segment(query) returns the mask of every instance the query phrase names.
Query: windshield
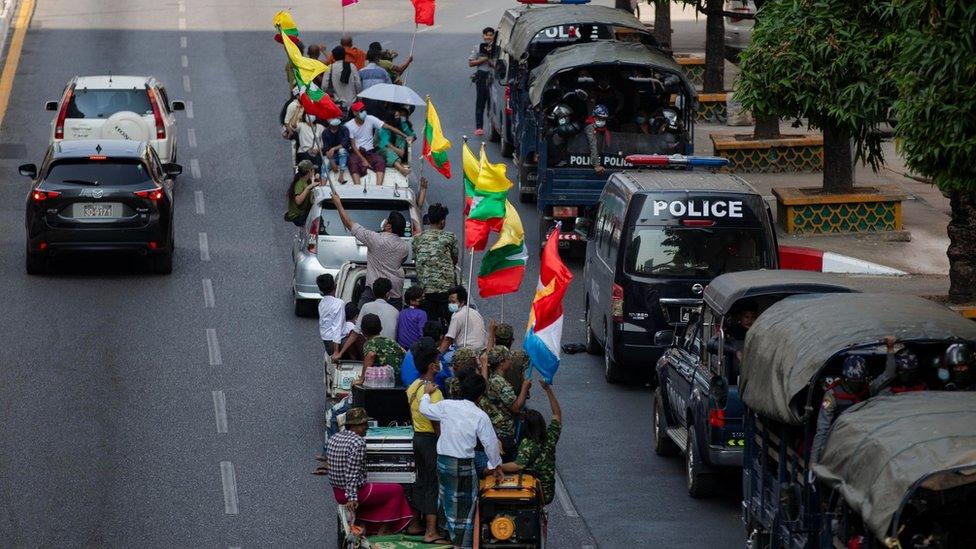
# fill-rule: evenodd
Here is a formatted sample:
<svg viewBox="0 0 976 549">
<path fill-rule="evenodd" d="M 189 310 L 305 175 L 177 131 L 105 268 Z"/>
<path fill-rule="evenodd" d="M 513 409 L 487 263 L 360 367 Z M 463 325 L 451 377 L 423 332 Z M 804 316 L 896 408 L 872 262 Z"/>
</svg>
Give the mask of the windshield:
<svg viewBox="0 0 976 549">
<path fill-rule="evenodd" d="M 44 181 L 55 183 L 68 183 L 108 185 L 122 186 L 143 184 L 152 180 L 144 164 L 136 160 L 127 161 L 113 160 L 102 161 L 83 159 L 73 161 L 62 161 L 52 164 Z"/>
<path fill-rule="evenodd" d="M 343 199 L 342 203 L 354 222 L 358 223 L 367 229 L 381 232 L 383 223 L 391 211 L 396 211 L 403 215 L 407 222 L 404 237 L 412 237 L 412 225 L 409 208 L 409 202 L 404 200 L 363 200 Z M 351 234 L 344 226 L 330 199 L 322 203 L 321 221 L 318 234 L 325 236 L 350 236 Z"/>
<path fill-rule="evenodd" d="M 720 228 L 716 229 L 673 227 L 636 227 L 626 248 L 625 261 L 625 271 L 631 274 L 650 276 L 712 278 L 723 273 L 764 268 L 769 265 L 768 251 L 762 229 Z"/>
<path fill-rule="evenodd" d="M 71 97 L 67 111 L 67 118 L 79 119 L 92 118 L 107 118 L 118 112 L 129 111 L 142 115 L 153 114 L 152 109 L 146 89 L 112 90 L 102 90 L 76 89 Z"/>
</svg>

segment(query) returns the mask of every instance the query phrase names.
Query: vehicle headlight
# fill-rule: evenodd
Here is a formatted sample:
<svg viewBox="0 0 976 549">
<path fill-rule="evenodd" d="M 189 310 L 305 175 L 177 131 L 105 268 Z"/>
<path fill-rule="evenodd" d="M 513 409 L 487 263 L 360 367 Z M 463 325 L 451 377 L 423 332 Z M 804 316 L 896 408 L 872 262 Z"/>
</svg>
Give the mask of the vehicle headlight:
<svg viewBox="0 0 976 549">
<path fill-rule="evenodd" d="M 515 524 L 512 518 L 508 516 L 501 515 L 494 518 L 490 524 L 490 529 L 493 536 L 499 540 L 508 540 L 515 534 Z"/>
</svg>

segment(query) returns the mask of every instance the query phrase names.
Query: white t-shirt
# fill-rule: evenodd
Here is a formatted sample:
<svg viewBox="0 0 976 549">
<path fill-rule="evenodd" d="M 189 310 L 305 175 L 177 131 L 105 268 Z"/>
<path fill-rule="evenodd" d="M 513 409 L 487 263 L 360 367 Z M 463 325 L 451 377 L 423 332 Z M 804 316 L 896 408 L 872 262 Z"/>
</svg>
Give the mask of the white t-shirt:
<svg viewBox="0 0 976 549">
<path fill-rule="evenodd" d="M 298 149 L 298 153 L 305 153 L 313 148 L 317 148 L 321 149 L 322 139 L 322 133 L 325 128 L 319 124 L 310 124 L 304 120 L 297 125 Z"/>
<path fill-rule="evenodd" d="M 379 317 L 381 324 L 381 335 L 396 342 L 396 333 L 399 311 L 383 299 L 374 299 L 376 300 L 364 304 L 360 311 L 355 331 L 362 335 L 361 323 L 363 318 L 368 314 L 374 314 Z"/>
<path fill-rule="evenodd" d="M 318 306 L 319 318 L 319 328 L 321 339 L 324 341 L 340 342 L 342 339 L 342 330 L 345 323 L 345 306 L 343 301 L 331 295 L 323 296 Z"/>
<path fill-rule="evenodd" d="M 452 338 L 455 344 L 458 348 L 465 347 L 469 347 L 478 352 L 485 348 L 487 341 L 483 317 L 477 310 L 464 306 L 452 315 L 446 336 Z"/>
<path fill-rule="evenodd" d="M 361 125 L 357 123 L 356 118 L 345 123 L 345 125 L 349 131 L 351 139 L 355 142 L 358 148 L 364 152 L 370 151 L 374 149 L 374 133 L 385 125 L 383 121 L 374 116 L 367 114 L 366 118 Z"/>
</svg>

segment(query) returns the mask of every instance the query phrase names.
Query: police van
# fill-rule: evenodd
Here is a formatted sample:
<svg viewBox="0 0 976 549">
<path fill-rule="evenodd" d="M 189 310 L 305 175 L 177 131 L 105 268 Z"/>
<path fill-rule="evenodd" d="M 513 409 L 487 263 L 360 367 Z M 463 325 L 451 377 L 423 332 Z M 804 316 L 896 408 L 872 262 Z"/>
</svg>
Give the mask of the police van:
<svg viewBox="0 0 976 549">
<path fill-rule="evenodd" d="M 616 383 L 625 376 L 641 379 L 653 378 L 655 364 L 668 343 L 655 341 L 655 332 L 683 325 L 701 304 L 703 289 L 714 277 L 726 272 L 778 268 L 778 250 L 771 212 L 765 201 L 747 182 L 732 174 L 670 169 L 654 169 L 613 173 L 603 191 L 594 220 L 576 219 L 575 235 L 587 241 L 584 272 L 587 351 L 596 354 L 604 350 L 606 381 Z"/>
</svg>

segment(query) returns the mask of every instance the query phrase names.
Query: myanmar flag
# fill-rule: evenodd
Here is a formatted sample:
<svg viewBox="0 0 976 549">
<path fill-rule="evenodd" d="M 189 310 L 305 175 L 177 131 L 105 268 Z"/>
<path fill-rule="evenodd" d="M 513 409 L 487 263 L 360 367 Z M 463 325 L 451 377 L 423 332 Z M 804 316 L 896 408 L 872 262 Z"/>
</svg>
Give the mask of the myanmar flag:
<svg viewBox="0 0 976 549">
<path fill-rule="evenodd" d="M 524 275 L 526 262 L 528 257 L 524 242 L 524 230 L 518 213 L 514 206 L 506 200 L 505 207 L 505 215 L 500 234 L 499 239 L 483 257 L 477 280 L 479 289 L 479 293 L 482 298 L 516 292 L 520 285 Z"/>
<path fill-rule="evenodd" d="M 312 83 L 305 87 L 300 96 L 299 100 L 306 114 L 311 115 L 323 120 L 342 117 L 342 112 L 329 95 L 318 87 L 316 84 Z"/>
<path fill-rule="evenodd" d="M 426 118 L 422 154 L 438 172 L 450 180 L 451 174 L 451 165 L 447 154 L 451 146 L 451 142 L 444 137 L 438 115 L 428 96 L 426 107 Z"/>
<path fill-rule="evenodd" d="M 283 43 L 284 36 L 296 44 L 300 43 L 299 32 L 295 23 L 290 13 L 286 11 L 279 11 L 275 16 L 273 20 L 274 26 L 279 29 L 279 34 L 276 34 L 275 39 L 278 43 Z"/>
<path fill-rule="evenodd" d="M 294 69 L 296 84 L 301 93 L 299 99 L 305 113 L 322 119 L 337 118 L 342 117 L 342 112 L 335 104 L 330 96 L 314 83 L 314 79 L 328 70 L 327 66 L 320 61 L 304 57 L 296 45 L 290 40 L 286 39 L 286 32 L 282 26 L 279 35 Z M 287 12 L 279 12 L 279 16 L 283 14 L 287 15 Z"/>
<path fill-rule="evenodd" d="M 328 71 L 328 66 L 320 61 L 309 58 L 303 56 L 296 44 L 289 39 L 285 39 L 287 36 L 284 30 L 280 30 L 280 35 L 290 61 L 294 67 L 297 81 L 300 87 L 310 85 L 315 77 Z"/>
<path fill-rule="evenodd" d="M 487 245 L 488 237 L 492 231 L 498 232 L 502 229 L 506 211 L 507 194 L 512 184 L 507 178 L 504 164 L 491 164 L 488 160 L 482 145 L 480 160 L 475 174 L 473 167 L 473 155 L 469 150 L 465 158 L 465 180 L 466 202 L 470 198 L 470 206 L 466 206 L 467 212 L 465 222 L 465 247 L 483 250 Z M 469 184 L 469 171 L 474 178 Z"/>
</svg>

